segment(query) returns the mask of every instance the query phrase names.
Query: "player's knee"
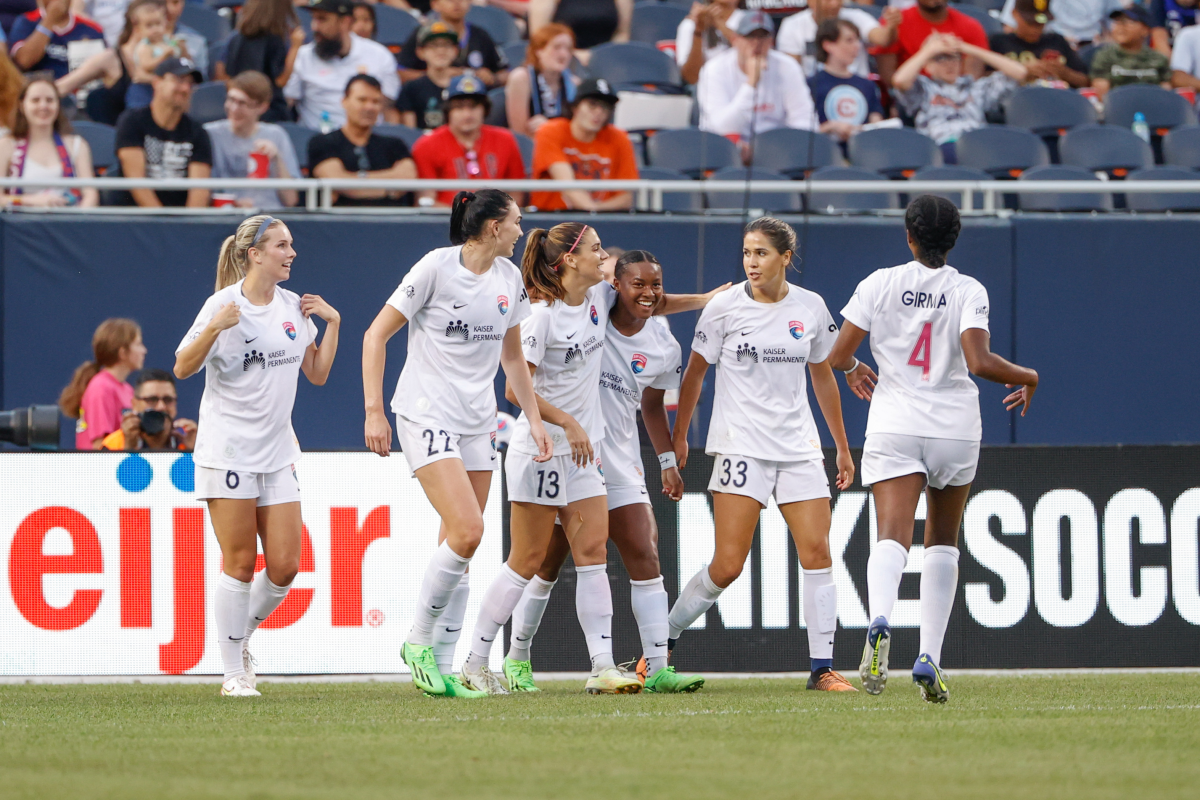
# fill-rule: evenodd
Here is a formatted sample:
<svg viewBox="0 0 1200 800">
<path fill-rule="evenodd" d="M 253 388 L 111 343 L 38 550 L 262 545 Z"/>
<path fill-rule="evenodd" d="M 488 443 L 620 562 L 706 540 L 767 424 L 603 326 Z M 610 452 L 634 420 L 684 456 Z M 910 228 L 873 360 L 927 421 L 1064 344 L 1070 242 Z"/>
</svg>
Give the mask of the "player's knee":
<svg viewBox="0 0 1200 800">
<path fill-rule="evenodd" d="M 224 572 L 234 579 L 247 583 L 253 581 L 256 556 L 256 552 L 246 551 L 224 556 Z"/>
<path fill-rule="evenodd" d="M 650 580 L 659 576 L 661 572 L 656 545 L 652 542 L 648 542 L 645 546 L 637 548 L 633 553 L 621 554 L 627 570 L 632 580 Z"/>
<path fill-rule="evenodd" d="M 830 565 L 831 561 L 828 541 L 823 538 L 815 541 L 803 541 L 797 544 L 798 559 L 803 567 L 807 569 L 821 569 Z"/>
<path fill-rule="evenodd" d="M 743 568 L 743 564 L 730 561 L 725 563 L 714 558 L 714 562 L 709 566 L 709 575 L 714 584 L 723 589 L 727 588 L 731 584 L 740 576 Z"/>
<path fill-rule="evenodd" d="M 481 516 L 457 521 L 447 526 L 448 539 L 453 550 L 460 555 L 468 558 L 472 557 L 481 542 L 484 531 L 484 524 Z"/>
<path fill-rule="evenodd" d="M 299 571 L 298 557 L 279 565 L 268 565 L 267 570 L 267 574 L 272 583 L 279 587 L 290 586 Z"/>
</svg>

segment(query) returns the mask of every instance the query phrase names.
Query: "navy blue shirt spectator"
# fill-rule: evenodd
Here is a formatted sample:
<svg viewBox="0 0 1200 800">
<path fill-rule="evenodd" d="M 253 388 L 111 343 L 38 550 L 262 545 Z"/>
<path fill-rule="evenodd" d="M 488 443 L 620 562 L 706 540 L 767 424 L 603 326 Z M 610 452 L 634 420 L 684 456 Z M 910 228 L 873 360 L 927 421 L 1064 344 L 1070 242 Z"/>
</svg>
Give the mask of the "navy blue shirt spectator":
<svg viewBox="0 0 1200 800">
<path fill-rule="evenodd" d="M 100 26 L 88 18 L 69 14 L 69 0 L 44 0 L 38 10 L 30 12 L 16 19 L 8 37 L 13 60 L 22 71 L 50 71 L 56 80 L 70 72 L 72 44 L 92 40 L 99 41 L 99 50 L 104 50 L 104 35 Z M 78 61 L 91 54 L 79 52 Z"/>
<path fill-rule="evenodd" d="M 1149 0 L 1148 6 L 1153 23 L 1151 37 L 1154 48 L 1163 52 L 1163 44 L 1168 48 L 1164 54 L 1169 55 L 1169 48 L 1174 46 L 1175 39 L 1182 29 L 1196 24 L 1196 16 L 1198 0 Z"/>
<path fill-rule="evenodd" d="M 834 17 L 824 20 L 818 25 L 814 40 L 816 59 L 822 66 L 808 82 L 814 105 L 818 116 L 819 130 L 844 143 L 866 123 L 883 120 L 883 111 L 878 87 L 871 81 L 854 73 L 853 69 L 862 47 L 860 30 L 848 20 Z"/>
</svg>

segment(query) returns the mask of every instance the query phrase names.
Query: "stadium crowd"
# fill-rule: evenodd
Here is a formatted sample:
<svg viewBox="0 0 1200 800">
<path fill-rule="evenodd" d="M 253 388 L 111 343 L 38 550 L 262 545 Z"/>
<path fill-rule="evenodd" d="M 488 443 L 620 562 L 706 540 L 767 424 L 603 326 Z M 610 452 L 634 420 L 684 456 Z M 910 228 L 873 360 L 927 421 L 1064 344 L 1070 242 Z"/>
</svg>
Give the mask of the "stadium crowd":
<svg viewBox="0 0 1200 800">
<path fill-rule="evenodd" d="M 708 176 L 721 167 L 772 171 L 794 179 L 843 162 L 893 178 L 956 163 L 1002 178 L 1059 160 L 1058 136 L 1073 125 L 1101 121 L 1151 145 L 1153 156 L 1100 167 L 1114 177 L 1159 163 L 1184 165 L 1162 141 L 1171 127 L 1195 123 L 1195 91 L 1200 85 L 1200 29 L 1195 25 L 1197 0 L 968 0 L 892 0 L 888 6 L 832 0 L 705 0 L 440 0 L 249 0 L 219 13 L 199 0 L 0 0 L 7 55 L 0 55 L 0 151 L 10 177 L 25 177 L 286 178 L 613 179 Z M 135 204 L 280 208 L 300 203 L 299 191 L 151 191 L 113 192 L 13 189 L 2 195 L 4 205 Z M 1046 146 L 1015 164 L 987 157 L 1000 145 L 968 135 L 1004 122 L 1018 94 L 1034 106 L 1032 123 L 1009 120 Z M 631 192 L 533 192 L 521 200 L 539 209 L 624 210 L 634 204 Z M 354 190 L 337 192 L 337 205 L 446 205 L 451 193 Z M 732 143 L 724 163 L 699 163 L 696 137 L 655 148 L 653 138 L 681 127 L 711 133 Z M 1147 112 L 1125 121 L 1113 92 L 1139 83 L 1162 91 L 1138 95 Z M 764 133 L 802 131 L 800 136 L 775 135 L 792 158 L 773 158 L 754 145 Z M 823 134 L 834 144 L 832 160 L 816 161 L 808 132 Z M 912 127 L 933 145 L 917 144 L 918 156 L 891 128 Z M 1076 109 L 1087 99 L 1078 121 L 1061 123 L 1062 108 Z M 1027 92 L 1031 88 L 1062 91 L 1050 97 Z M 858 139 L 859 133 L 880 128 L 889 133 Z M 1064 155 L 1062 164 L 1088 165 Z M 667 102 L 642 102 L 649 93 Z"/>
</svg>

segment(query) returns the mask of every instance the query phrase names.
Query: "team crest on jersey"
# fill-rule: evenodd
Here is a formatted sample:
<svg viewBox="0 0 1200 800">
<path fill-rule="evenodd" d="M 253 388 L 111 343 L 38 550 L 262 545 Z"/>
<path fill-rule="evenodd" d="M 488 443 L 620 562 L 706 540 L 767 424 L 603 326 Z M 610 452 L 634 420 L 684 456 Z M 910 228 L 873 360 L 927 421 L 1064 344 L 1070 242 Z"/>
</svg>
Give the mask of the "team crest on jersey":
<svg viewBox="0 0 1200 800">
<path fill-rule="evenodd" d="M 497 448 L 497 432 L 493 430 L 490 434 L 490 442 L 494 452 Z"/>
<path fill-rule="evenodd" d="M 635 374 L 640 374 L 645 370 L 648 361 L 646 356 L 639 353 L 636 353 L 632 355 L 631 364 L 632 369 Z"/>
<path fill-rule="evenodd" d="M 509 308 L 509 300 L 507 296 L 503 295 L 499 295 L 497 298 L 497 306 L 499 311 L 502 315 L 506 315 Z"/>
<path fill-rule="evenodd" d="M 290 340 L 295 340 L 297 336 L 297 332 L 293 322 L 287 321 L 283 323 L 284 331 Z"/>
<path fill-rule="evenodd" d="M 604 475 L 602 467 L 602 463 L 600 457 L 596 457 L 596 463 L 597 469 L 601 477 L 605 476 Z"/>
<path fill-rule="evenodd" d="M 788 323 L 791 335 L 796 339 L 801 339 L 804 334 L 804 326 L 802 322 L 793 320 Z"/>
<path fill-rule="evenodd" d="M 594 325 L 599 325 L 599 316 L 596 307 L 593 305 L 591 305 L 590 310 L 590 318 Z"/>
</svg>

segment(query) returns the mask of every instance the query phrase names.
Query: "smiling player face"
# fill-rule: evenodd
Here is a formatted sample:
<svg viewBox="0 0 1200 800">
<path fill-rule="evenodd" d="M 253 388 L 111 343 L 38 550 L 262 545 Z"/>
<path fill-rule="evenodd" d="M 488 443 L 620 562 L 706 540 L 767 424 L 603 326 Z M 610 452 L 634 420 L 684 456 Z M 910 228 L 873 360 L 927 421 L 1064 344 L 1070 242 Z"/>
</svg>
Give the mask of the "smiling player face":
<svg viewBox="0 0 1200 800">
<path fill-rule="evenodd" d="M 256 269 L 261 269 L 270 280 L 276 283 L 288 280 L 296 253 L 293 247 L 293 240 L 287 226 L 281 223 L 275 223 L 263 235 L 257 246 L 251 248 L 248 252 L 249 259 Z"/>
<path fill-rule="evenodd" d="M 657 265 L 649 262 L 640 262 L 626 266 L 621 276 L 614 283 L 618 292 L 620 304 L 629 314 L 638 319 L 649 319 L 663 296 L 663 288 L 661 268 Z"/>
<path fill-rule="evenodd" d="M 743 267 L 752 288 L 759 289 L 774 285 L 783 280 L 784 274 L 791 257 L 791 252 L 780 253 L 761 232 L 753 231 L 744 236 L 743 251 Z"/>
<path fill-rule="evenodd" d="M 607 254 L 601 245 L 599 237 L 594 228 L 588 226 L 574 252 L 566 257 L 577 272 L 587 288 L 601 282 L 604 278 L 602 266 Z"/>
</svg>

